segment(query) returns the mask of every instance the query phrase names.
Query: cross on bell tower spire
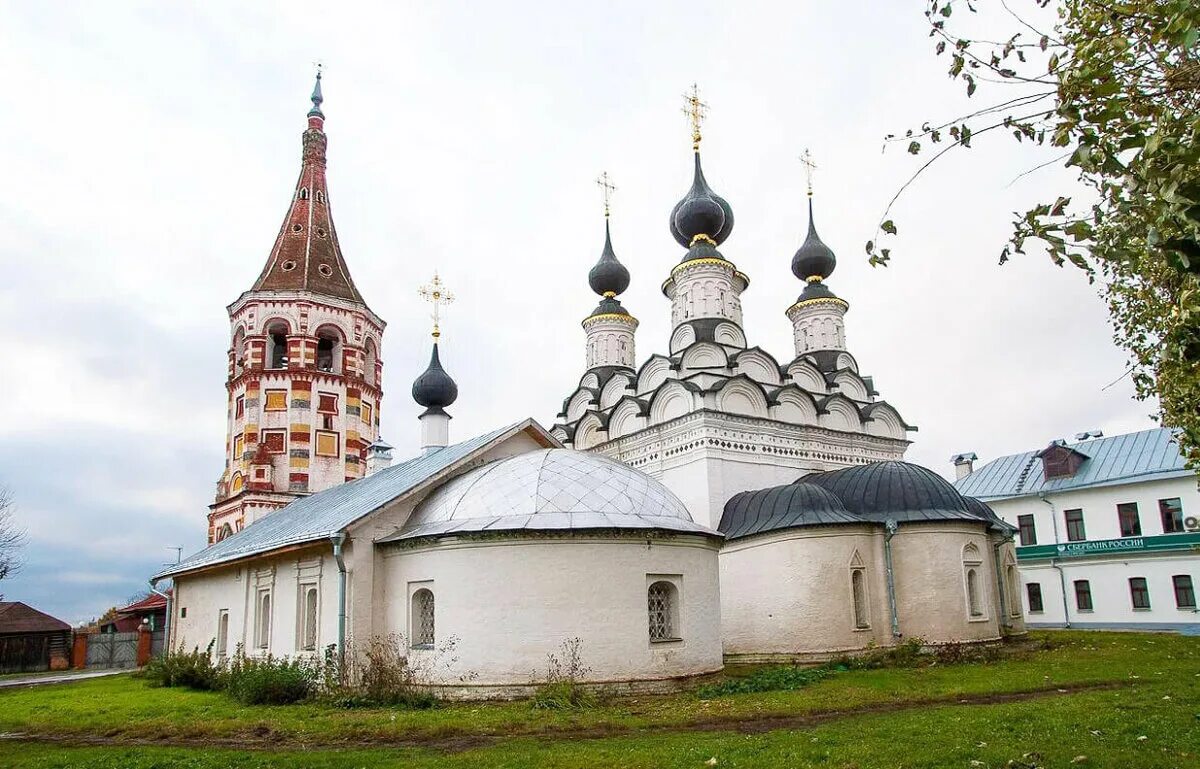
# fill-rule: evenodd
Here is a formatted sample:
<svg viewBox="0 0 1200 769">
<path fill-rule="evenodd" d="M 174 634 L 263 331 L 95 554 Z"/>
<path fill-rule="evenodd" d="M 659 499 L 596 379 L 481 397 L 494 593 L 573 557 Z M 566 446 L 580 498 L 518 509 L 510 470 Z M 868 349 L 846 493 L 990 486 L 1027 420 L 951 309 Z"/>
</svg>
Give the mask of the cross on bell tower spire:
<svg viewBox="0 0 1200 769">
<path fill-rule="evenodd" d="M 817 167 L 808 148 L 806 148 L 800 157 L 801 162 L 805 169 L 807 184 L 807 194 L 810 199 L 813 195 L 813 179 L 814 173 Z"/>
<path fill-rule="evenodd" d="M 608 174 L 605 170 L 596 180 L 597 185 L 601 186 L 604 202 L 604 209 L 605 219 L 609 218 L 610 214 L 611 195 L 617 188 L 612 184 Z"/>
</svg>

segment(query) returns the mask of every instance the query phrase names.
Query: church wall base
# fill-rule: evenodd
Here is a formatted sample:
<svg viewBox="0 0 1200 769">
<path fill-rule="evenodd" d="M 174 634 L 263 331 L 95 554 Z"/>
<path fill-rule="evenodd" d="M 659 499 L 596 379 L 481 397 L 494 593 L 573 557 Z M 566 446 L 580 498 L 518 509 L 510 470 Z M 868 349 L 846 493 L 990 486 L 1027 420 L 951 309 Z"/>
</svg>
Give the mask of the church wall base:
<svg viewBox="0 0 1200 769">
<path fill-rule="evenodd" d="M 670 694 L 691 690 L 723 670 L 723 666 L 685 676 L 667 678 L 618 681 L 584 682 L 579 685 L 587 691 L 610 696 L 633 696 Z M 429 688 L 437 698 L 452 701 L 520 700 L 533 697 L 543 684 L 531 682 L 518 684 L 470 684 L 434 685 Z"/>
</svg>

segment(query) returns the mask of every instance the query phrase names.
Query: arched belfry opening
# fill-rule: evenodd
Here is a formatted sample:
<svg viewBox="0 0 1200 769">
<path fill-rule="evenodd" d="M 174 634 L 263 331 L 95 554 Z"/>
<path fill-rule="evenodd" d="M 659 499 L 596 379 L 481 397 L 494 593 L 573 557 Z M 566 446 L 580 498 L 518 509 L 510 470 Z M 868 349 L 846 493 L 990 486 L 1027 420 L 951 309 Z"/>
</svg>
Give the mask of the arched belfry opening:
<svg viewBox="0 0 1200 769">
<path fill-rule="evenodd" d="M 287 368 L 288 363 L 288 326 L 282 322 L 273 322 L 267 326 L 267 367 L 273 369 Z"/>
<path fill-rule="evenodd" d="M 340 360 L 342 351 L 341 336 L 336 330 L 329 327 L 323 327 L 317 331 L 316 367 L 320 371 L 328 373 L 340 373 Z"/>
</svg>

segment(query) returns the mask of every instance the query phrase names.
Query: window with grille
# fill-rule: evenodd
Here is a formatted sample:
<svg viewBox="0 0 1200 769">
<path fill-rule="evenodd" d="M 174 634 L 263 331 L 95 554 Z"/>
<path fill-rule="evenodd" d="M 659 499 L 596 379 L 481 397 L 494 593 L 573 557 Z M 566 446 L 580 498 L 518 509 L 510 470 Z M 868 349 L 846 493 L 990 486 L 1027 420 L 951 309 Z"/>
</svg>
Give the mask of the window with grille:
<svg viewBox="0 0 1200 769">
<path fill-rule="evenodd" d="M 670 582 L 659 581 L 652 584 L 647 590 L 647 603 L 650 641 L 665 641 L 678 639 L 677 630 L 675 626 L 675 588 Z"/>
<path fill-rule="evenodd" d="M 1136 503 L 1122 503 L 1117 506 L 1121 535 L 1122 537 L 1135 536 L 1141 536 L 1140 520 L 1138 513 L 1138 508 Z"/>
<path fill-rule="evenodd" d="M 1180 498 L 1172 498 L 1170 499 L 1162 499 L 1158 501 L 1161 515 L 1163 534 L 1175 533 L 1184 533 L 1183 512 Z"/>
<path fill-rule="evenodd" d="M 1174 575 L 1172 579 L 1176 604 L 1178 609 L 1188 609 L 1195 610 L 1197 607 L 1196 600 L 1192 578 L 1190 575 Z"/>
<path fill-rule="evenodd" d="M 412 600 L 412 647 L 417 648 L 433 648 L 435 641 L 435 600 L 433 592 L 425 587 L 414 592 Z"/>
<path fill-rule="evenodd" d="M 1044 611 L 1043 598 L 1040 583 L 1027 583 L 1026 587 L 1029 609 L 1030 613 L 1040 613 Z"/>
<path fill-rule="evenodd" d="M 316 585 L 309 584 L 300 586 L 300 609 L 299 614 L 301 618 L 300 629 L 300 642 L 299 649 L 304 650 L 315 650 L 317 646 L 318 608 L 318 594 Z"/>
<path fill-rule="evenodd" d="M 1028 546 L 1037 544 L 1036 531 L 1034 517 L 1032 514 L 1018 515 L 1018 523 L 1020 542 L 1021 546 Z"/>
<path fill-rule="evenodd" d="M 855 628 L 864 629 L 870 627 L 866 587 L 865 573 L 863 569 L 853 569 L 851 576 L 852 595 L 855 624 Z"/>
<path fill-rule="evenodd" d="M 1145 578 L 1141 577 L 1130 577 L 1129 583 L 1132 607 L 1134 609 L 1151 609 L 1150 599 L 1147 582 Z"/>
<path fill-rule="evenodd" d="M 1086 533 L 1082 509 L 1063 510 L 1066 526 L 1067 540 L 1073 542 L 1086 540 Z"/>
<path fill-rule="evenodd" d="M 1093 610 L 1093 603 L 1089 580 L 1076 580 L 1074 584 L 1077 609 L 1081 611 L 1089 612 Z"/>
</svg>

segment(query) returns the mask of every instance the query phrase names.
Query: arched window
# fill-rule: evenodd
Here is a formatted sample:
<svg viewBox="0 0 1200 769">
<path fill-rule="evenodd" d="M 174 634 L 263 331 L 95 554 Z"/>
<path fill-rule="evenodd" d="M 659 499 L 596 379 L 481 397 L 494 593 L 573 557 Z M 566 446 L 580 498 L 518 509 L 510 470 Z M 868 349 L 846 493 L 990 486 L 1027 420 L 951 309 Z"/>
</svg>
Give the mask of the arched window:
<svg viewBox="0 0 1200 769">
<path fill-rule="evenodd" d="M 309 197 L 309 191 L 307 187 L 301 187 L 299 191 L 299 200 L 307 200 Z"/>
<path fill-rule="evenodd" d="M 235 473 L 232 477 L 230 487 L 230 494 L 236 494 L 242 491 L 244 484 L 244 478 L 241 473 Z"/>
<path fill-rule="evenodd" d="M 245 342 L 244 340 L 245 334 L 243 329 L 239 327 L 235 333 L 232 341 L 233 375 L 238 376 L 243 372 L 245 360 Z"/>
<path fill-rule="evenodd" d="M 288 328 L 284 323 L 273 323 L 267 328 L 268 342 L 268 354 L 267 359 L 268 367 L 273 369 L 286 368 L 288 364 L 288 342 L 287 338 Z"/>
<path fill-rule="evenodd" d="M 1021 612 L 1019 590 L 1018 585 L 1017 568 L 1010 564 L 1005 567 L 1005 572 L 1008 594 L 1008 604 L 1010 616 L 1020 616 Z"/>
<path fill-rule="evenodd" d="M 318 618 L 318 593 L 316 585 L 308 584 L 301 586 L 300 616 L 301 620 L 300 650 L 315 650 L 317 646 Z"/>
<path fill-rule="evenodd" d="M 368 384 L 375 384 L 377 353 L 374 341 L 368 338 L 364 346 L 363 373 L 363 377 Z"/>
<path fill-rule="evenodd" d="M 324 203 L 325 199 L 324 196 L 324 192 L 321 190 L 317 190 L 315 194 L 317 202 Z"/>
<path fill-rule="evenodd" d="M 852 595 L 855 625 L 856 629 L 864 629 L 870 626 L 866 586 L 865 570 L 861 568 L 854 568 L 851 572 Z"/>
<path fill-rule="evenodd" d="M 329 327 L 317 330 L 317 340 L 316 365 L 319 371 L 334 373 L 340 373 L 341 344 L 341 337 L 336 331 Z"/>
<path fill-rule="evenodd" d="M 422 588 L 415 591 L 412 596 L 411 619 L 412 648 L 433 648 L 435 641 L 435 598 L 432 591 L 426 588 Z"/>
<path fill-rule="evenodd" d="M 227 610 L 221 610 L 219 613 L 217 637 L 216 642 L 216 652 L 219 657 L 226 657 L 228 648 L 228 632 L 229 616 Z"/>
<path fill-rule="evenodd" d="M 678 591 L 672 583 L 665 581 L 657 581 L 649 586 L 647 593 L 647 606 L 650 642 L 658 642 L 679 640 L 678 615 Z"/>
<path fill-rule="evenodd" d="M 221 526 L 216 535 L 216 541 L 219 542 L 232 535 L 233 531 L 231 526 L 228 522 Z M 237 478 L 242 478 L 239 474 Z"/>
<path fill-rule="evenodd" d="M 978 572 L 976 568 L 969 568 L 966 575 L 967 583 L 967 592 L 969 612 L 972 618 L 982 617 L 983 613 L 981 609 L 979 597 Z"/>
</svg>

